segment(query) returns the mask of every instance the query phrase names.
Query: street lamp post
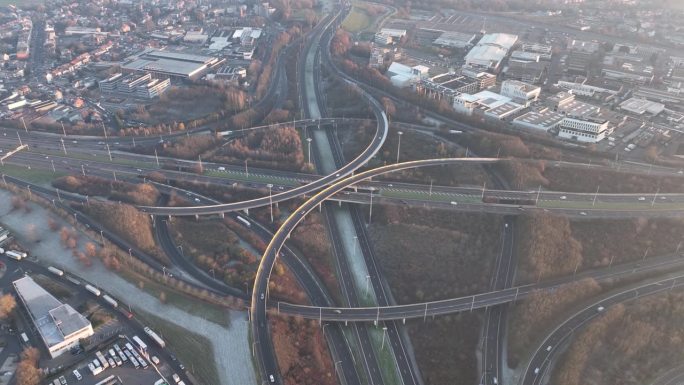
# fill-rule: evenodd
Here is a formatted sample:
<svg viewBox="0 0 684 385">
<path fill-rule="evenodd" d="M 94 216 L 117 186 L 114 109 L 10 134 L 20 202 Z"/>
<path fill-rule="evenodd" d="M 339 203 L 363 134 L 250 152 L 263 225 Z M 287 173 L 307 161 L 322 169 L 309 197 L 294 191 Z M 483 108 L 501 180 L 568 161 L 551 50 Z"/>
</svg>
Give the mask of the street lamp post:
<svg viewBox="0 0 684 385">
<path fill-rule="evenodd" d="M 398 143 L 397 152 L 396 163 L 399 163 L 400 158 L 400 154 L 401 138 L 403 133 L 402 131 L 398 131 Z"/>
<path fill-rule="evenodd" d="M 249 178 L 248 165 L 248 159 L 245 159 L 245 173 L 247 178 Z"/>
<path fill-rule="evenodd" d="M 381 346 L 381 350 L 383 350 L 387 332 L 387 327 L 385 326 L 383 326 L 383 334 Z"/>
<path fill-rule="evenodd" d="M 372 214 L 373 198 L 373 194 L 375 189 L 374 187 L 370 187 L 370 202 L 369 215 L 369 219 L 368 223 L 370 226 L 372 219 Z"/>
<path fill-rule="evenodd" d="M 308 153 L 307 162 L 310 163 L 311 163 L 311 143 L 313 139 L 309 137 L 306 140 L 308 144 Z"/>
<path fill-rule="evenodd" d="M 273 184 L 268 184 L 267 186 L 269 189 L 269 205 L 270 211 L 271 221 L 273 224 L 274 218 L 273 213 L 272 194 L 272 190 Z"/>
</svg>

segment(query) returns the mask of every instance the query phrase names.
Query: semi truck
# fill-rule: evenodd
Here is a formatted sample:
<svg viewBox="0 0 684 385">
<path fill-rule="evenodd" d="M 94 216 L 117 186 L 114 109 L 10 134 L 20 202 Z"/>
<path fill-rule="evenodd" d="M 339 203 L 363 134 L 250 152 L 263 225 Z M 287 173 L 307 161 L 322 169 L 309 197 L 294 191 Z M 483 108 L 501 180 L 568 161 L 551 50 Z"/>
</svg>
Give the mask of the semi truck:
<svg viewBox="0 0 684 385">
<path fill-rule="evenodd" d="M 251 227 L 251 223 L 249 221 L 242 217 L 238 215 L 237 218 L 238 222 L 239 221 L 247 227 Z"/>
<path fill-rule="evenodd" d="M 56 268 L 56 267 L 51 266 L 47 268 L 49 269 L 48 270 L 54 274 L 60 277 L 62 277 L 64 274 L 65 273 L 61 270 Z"/>
<path fill-rule="evenodd" d="M 18 261 L 19 261 L 27 257 L 27 254 L 24 252 L 17 251 L 13 250 L 9 250 L 5 252 L 5 255 L 9 257 Z"/>
<path fill-rule="evenodd" d="M 148 327 L 145 327 L 144 330 L 147 335 L 158 344 L 161 348 L 165 348 L 165 343 L 163 339 L 152 330 Z"/>
<path fill-rule="evenodd" d="M 86 284 L 85 287 L 86 291 L 87 290 L 96 296 L 100 296 L 101 295 L 101 291 L 97 288 L 89 284 Z"/>
<path fill-rule="evenodd" d="M 111 305 L 116 308 L 117 306 L 118 308 L 118 302 L 108 295 L 107 294 L 103 294 L 105 295 L 102 295 L 102 298 Z"/>
</svg>

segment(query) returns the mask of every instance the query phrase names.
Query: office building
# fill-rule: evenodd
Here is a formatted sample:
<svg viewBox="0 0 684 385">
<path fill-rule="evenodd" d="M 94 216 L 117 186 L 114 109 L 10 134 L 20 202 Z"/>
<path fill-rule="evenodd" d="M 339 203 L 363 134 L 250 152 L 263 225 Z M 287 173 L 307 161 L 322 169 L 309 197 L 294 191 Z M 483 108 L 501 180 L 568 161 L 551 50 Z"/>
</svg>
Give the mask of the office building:
<svg viewBox="0 0 684 385">
<path fill-rule="evenodd" d="M 596 143 L 602 140 L 613 131 L 609 128 L 609 123 L 607 120 L 586 118 L 586 119 L 566 117 L 559 123 L 559 137 L 585 143 Z"/>
<path fill-rule="evenodd" d="M 539 98 L 542 88 L 516 80 L 507 80 L 502 83 L 501 91 L 501 95 L 509 97 L 514 103 L 521 104 L 527 107 L 528 106 Z"/>
<path fill-rule="evenodd" d="M 71 306 L 67 304 L 63 304 L 39 285 L 28 275 L 13 282 L 14 287 L 22 304 L 26 309 L 35 328 L 38 332 L 51 357 L 56 358 L 79 344 L 79 340 L 92 336 L 94 332 L 91 323 Z"/>
</svg>

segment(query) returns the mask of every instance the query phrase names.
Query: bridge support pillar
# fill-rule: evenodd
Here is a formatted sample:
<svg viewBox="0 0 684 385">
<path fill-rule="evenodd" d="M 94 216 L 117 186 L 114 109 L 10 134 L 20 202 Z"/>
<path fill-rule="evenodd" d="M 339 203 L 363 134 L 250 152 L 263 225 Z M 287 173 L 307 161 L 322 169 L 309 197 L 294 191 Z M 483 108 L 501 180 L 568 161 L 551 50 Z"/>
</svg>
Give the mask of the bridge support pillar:
<svg viewBox="0 0 684 385">
<path fill-rule="evenodd" d="M 168 220 L 171 221 L 172 217 L 172 216 L 170 213 L 168 216 Z"/>
<path fill-rule="evenodd" d="M 197 222 L 199 219 L 199 215 L 197 214 L 195 214 L 195 218 Z"/>
<path fill-rule="evenodd" d="M 402 322 L 405 326 L 406 321 L 405 317 L 404 319 L 403 317 Z"/>
<path fill-rule="evenodd" d="M 244 212 L 246 215 L 249 215 L 249 209 L 245 209 Z"/>
<path fill-rule="evenodd" d="M 154 217 L 151 213 L 150 216 L 152 223 L 154 229 L 155 225 Z"/>
<path fill-rule="evenodd" d="M 224 219 L 225 217 L 225 213 L 222 212 L 218 215 L 220 215 L 220 218 Z"/>
<path fill-rule="evenodd" d="M 275 202 L 275 207 L 278 208 L 279 206 L 278 202 Z"/>
<path fill-rule="evenodd" d="M 338 202 L 338 206 L 341 207 L 342 203 L 342 202 L 340 199 Z"/>
<path fill-rule="evenodd" d="M 345 326 L 348 326 L 348 322 L 349 321 L 345 320 Z"/>
<path fill-rule="evenodd" d="M 373 321 L 374 326 L 376 326 L 377 328 L 378 322 L 377 320 L 376 320 Z"/>
<path fill-rule="evenodd" d="M 322 210 L 322 203 L 323 202 L 319 203 L 318 208 L 319 208 L 319 212 L 323 211 Z"/>
</svg>

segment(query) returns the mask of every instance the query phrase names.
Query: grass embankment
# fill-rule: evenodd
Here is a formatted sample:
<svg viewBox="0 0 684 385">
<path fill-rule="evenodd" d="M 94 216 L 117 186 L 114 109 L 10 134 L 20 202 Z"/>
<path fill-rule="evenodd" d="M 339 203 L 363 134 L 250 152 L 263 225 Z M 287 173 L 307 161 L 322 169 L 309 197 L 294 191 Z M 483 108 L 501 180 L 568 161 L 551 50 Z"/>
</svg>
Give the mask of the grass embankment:
<svg viewBox="0 0 684 385">
<path fill-rule="evenodd" d="M 153 281 L 141 275 L 122 269 L 117 274 L 131 283 L 136 285 L 140 289 L 157 298 L 164 297 L 164 303 L 178 308 L 190 314 L 194 314 L 214 323 L 224 326 L 230 326 L 230 320 L 226 309 L 220 306 L 214 305 L 194 297 L 189 296 L 177 291 L 172 288 Z"/>
<path fill-rule="evenodd" d="M 350 13 L 345 19 L 342 24 L 342 27 L 347 31 L 353 33 L 358 33 L 363 31 L 370 27 L 371 23 L 371 17 L 367 10 L 363 8 L 357 4 L 354 4 Z"/>
<path fill-rule="evenodd" d="M 202 336 L 164 320 L 149 313 L 139 312 L 137 315 L 144 323 L 163 335 L 169 349 L 173 351 L 177 357 L 195 377 L 199 379 L 201 384 L 220 384 L 219 374 L 215 365 L 215 361 L 210 340 Z"/>
<path fill-rule="evenodd" d="M 379 206 L 374 212 L 370 233 L 382 269 L 398 302 L 405 303 L 443 299 L 487 290 L 494 260 L 500 250 L 501 217 L 491 215 L 463 214 L 437 210 L 412 209 L 398 206 Z M 477 360 L 473 353 L 476 349 L 481 325 L 481 313 L 468 314 L 439 317 L 424 324 L 422 320 L 408 323 L 418 363 L 422 373 L 429 373 L 426 377 L 426 384 L 441 384 L 450 382 L 455 378 L 463 379 L 464 383 L 477 381 Z"/>
<path fill-rule="evenodd" d="M 49 170 L 31 168 L 30 170 L 26 167 L 6 164 L 6 165 L 0 167 L 0 173 L 18 178 L 19 178 L 28 182 L 40 185 L 44 185 L 48 186 L 54 179 L 62 177 L 68 174 L 61 172 L 53 172 Z"/>
</svg>

